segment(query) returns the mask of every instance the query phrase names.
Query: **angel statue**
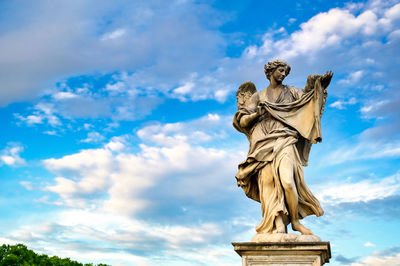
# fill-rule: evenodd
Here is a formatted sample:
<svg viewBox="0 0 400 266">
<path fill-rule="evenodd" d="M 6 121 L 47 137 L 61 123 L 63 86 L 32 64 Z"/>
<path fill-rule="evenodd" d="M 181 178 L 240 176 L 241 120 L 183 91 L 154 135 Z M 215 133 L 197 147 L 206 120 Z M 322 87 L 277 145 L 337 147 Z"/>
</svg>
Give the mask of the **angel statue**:
<svg viewBox="0 0 400 266">
<path fill-rule="evenodd" d="M 309 215 L 321 216 L 323 212 L 319 202 L 306 185 L 303 172 L 303 166 L 307 166 L 311 145 L 322 141 L 320 120 L 323 112 L 327 94 L 327 88 L 334 73 L 330 71 L 323 75 L 310 75 L 305 86 L 302 90 L 282 84 L 291 69 L 287 62 L 277 59 L 264 66 L 265 74 L 270 83 L 268 87 L 261 91 L 257 91 L 253 82 L 245 82 L 239 88 L 237 93 L 238 109 L 233 120 L 233 126 L 240 132 L 244 133 L 249 141 L 249 150 L 246 160 L 239 164 L 236 176 L 238 186 L 242 188 L 248 197 L 261 203 L 262 221 L 256 228 L 257 233 L 252 241 L 256 242 L 271 241 L 283 241 L 282 237 L 296 234 L 287 234 L 287 225 L 291 222 L 292 229 L 299 232 L 303 235 L 313 235 L 312 231 L 301 224 L 299 220 Z"/>
</svg>

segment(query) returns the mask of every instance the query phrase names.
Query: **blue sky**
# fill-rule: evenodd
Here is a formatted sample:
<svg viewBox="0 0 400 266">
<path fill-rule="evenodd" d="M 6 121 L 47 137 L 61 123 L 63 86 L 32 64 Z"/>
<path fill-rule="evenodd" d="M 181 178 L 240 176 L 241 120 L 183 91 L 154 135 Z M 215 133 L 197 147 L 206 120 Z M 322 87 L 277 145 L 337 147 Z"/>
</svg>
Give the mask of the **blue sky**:
<svg viewBox="0 0 400 266">
<path fill-rule="evenodd" d="M 400 260 L 399 230 L 400 214 L 400 119 L 400 2 L 391 0 L 355 1 L 214 1 L 49 1 L 0 1 L 0 114 L 2 125 L 0 140 L 0 211 L 0 243 L 23 243 L 38 252 L 72 258 L 84 262 L 101 262 L 117 265 L 241 265 L 240 258 L 233 250 L 230 242 L 249 241 L 254 234 L 261 215 L 259 204 L 247 198 L 235 182 L 236 165 L 245 158 L 248 146 L 245 136 L 234 130 L 231 123 L 236 109 L 235 92 L 241 83 L 251 79 L 260 91 L 268 85 L 262 66 L 272 59 L 281 58 L 289 62 L 293 70 L 284 82 L 302 89 L 308 75 L 332 70 L 334 74 L 322 122 L 324 142 L 313 146 L 309 166 L 305 168 L 306 182 L 321 202 L 326 214 L 320 218 L 308 217 L 302 221 L 324 241 L 330 241 L 333 255 L 330 265 L 398 265 Z"/>
</svg>

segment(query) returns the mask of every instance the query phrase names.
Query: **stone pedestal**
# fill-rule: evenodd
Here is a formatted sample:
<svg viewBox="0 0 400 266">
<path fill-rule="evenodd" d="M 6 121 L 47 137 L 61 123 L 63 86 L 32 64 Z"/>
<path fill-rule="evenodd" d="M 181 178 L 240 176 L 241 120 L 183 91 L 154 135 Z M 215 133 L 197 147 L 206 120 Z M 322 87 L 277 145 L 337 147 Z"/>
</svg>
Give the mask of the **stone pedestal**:
<svg viewBox="0 0 400 266">
<path fill-rule="evenodd" d="M 288 265 L 293 266 L 299 265 L 306 266 L 320 266 L 328 262 L 331 257 L 330 244 L 329 242 L 266 242 L 257 243 L 253 242 L 240 242 L 236 243 L 232 243 L 236 252 L 242 257 L 242 266 L 251 266 L 255 265 L 260 266 L 284 266 Z"/>
</svg>

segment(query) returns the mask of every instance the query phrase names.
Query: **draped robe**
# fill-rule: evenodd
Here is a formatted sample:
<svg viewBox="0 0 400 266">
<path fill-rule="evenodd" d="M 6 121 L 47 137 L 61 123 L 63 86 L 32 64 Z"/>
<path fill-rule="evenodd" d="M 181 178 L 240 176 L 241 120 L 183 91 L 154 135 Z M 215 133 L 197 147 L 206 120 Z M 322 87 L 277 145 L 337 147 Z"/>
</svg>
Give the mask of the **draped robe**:
<svg viewBox="0 0 400 266">
<path fill-rule="evenodd" d="M 233 121 L 234 127 L 248 137 L 250 143 L 247 158 L 238 167 L 238 171 L 236 175 L 237 183 L 244 191 L 248 197 L 261 203 L 263 219 L 256 229 L 258 233 L 272 233 L 275 229 L 275 219 L 281 212 L 284 216 L 284 221 L 287 226 L 289 214 L 285 201 L 285 196 L 278 171 L 281 160 L 286 156 L 293 162 L 293 171 L 298 197 L 298 215 L 300 219 L 312 214 L 320 216 L 324 213 L 319 202 L 308 188 L 305 182 L 302 167 L 307 165 L 311 144 L 322 141 L 320 121 L 326 98 L 326 89 L 322 87 L 318 78 L 310 91 L 303 92 L 293 87 L 284 86 L 275 102 L 268 102 L 267 91 L 256 92 L 250 99 L 248 107 L 239 109 L 235 115 Z M 257 105 L 267 111 L 247 128 L 240 126 L 240 119 L 244 116 L 257 112 Z M 267 172 L 269 180 L 261 180 L 261 170 L 270 167 Z"/>
</svg>

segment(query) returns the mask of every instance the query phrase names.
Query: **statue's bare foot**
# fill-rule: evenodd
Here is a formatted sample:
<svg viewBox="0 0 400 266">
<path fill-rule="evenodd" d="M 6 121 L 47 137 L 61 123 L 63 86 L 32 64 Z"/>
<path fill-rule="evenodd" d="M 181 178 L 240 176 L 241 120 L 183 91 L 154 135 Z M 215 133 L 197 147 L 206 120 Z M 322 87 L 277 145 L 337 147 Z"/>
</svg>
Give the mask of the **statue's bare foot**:
<svg viewBox="0 0 400 266">
<path fill-rule="evenodd" d="M 301 224 L 297 221 L 298 222 L 292 222 L 292 228 L 293 230 L 301 232 L 302 235 L 313 235 L 312 231 L 308 229 Z"/>
</svg>

